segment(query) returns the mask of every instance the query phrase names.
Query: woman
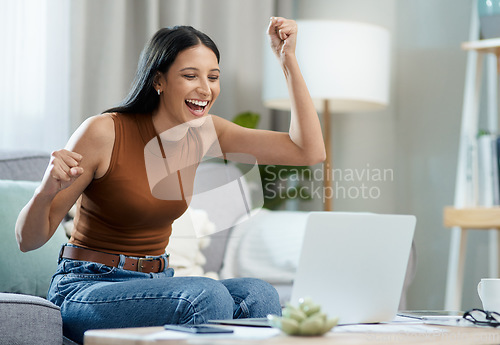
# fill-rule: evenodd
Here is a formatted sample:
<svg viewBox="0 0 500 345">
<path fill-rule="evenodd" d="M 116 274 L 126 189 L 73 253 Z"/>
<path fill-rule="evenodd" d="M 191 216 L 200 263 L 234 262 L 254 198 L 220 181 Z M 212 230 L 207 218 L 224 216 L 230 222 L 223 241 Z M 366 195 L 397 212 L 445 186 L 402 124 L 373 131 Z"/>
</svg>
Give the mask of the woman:
<svg viewBox="0 0 500 345">
<path fill-rule="evenodd" d="M 16 235 L 20 249 L 25 252 L 39 248 L 50 238 L 69 209 L 77 201 L 78 210 L 71 239 L 62 249 L 57 270 L 48 293 L 48 299 L 61 307 L 65 335 L 81 343 L 86 329 L 176 324 L 198 324 L 213 319 L 261 317 L 271 313 L 280 314 L 280 307 L 277 293 L 268 283 L 255 279 L 232 279 L 220 281 L 199 277 L 174 277 L 165 253 L 172 222 L 187 209 L 186 197 L 179 200 L 155 198 L 151 193 L 144 161 L 144 146 L 168 130 L 207 116 L 219 93 L 219 53 L 213 41 L 206 35 L 190 27 L 177 27 L 159 30 L 143 50 L 132 89 L 122 105 L 85 121 L 71 137 L 65 149 L 54 152 L 40 186 L 18 217 Z M 222 152 L 238 152 L 253 155 L 262 164 L 310 165 L 324 160 L 325 152 L 319 121 L 294 55 L 297 30 L 295 21 L 272 17 L 268 29 L 271 45 L 280 62 L 287 80 L 292 105 L 290 133 L 245 129 L 214 115 L 210 116 Z M 165 155 L 200 155 L 200 149 L 192 150 L 186 145 L 179 147 L 180 152 L 161 152 Z M 191 188 L 192 180 L 181 182 L 181 190 Z"/>
</svg>

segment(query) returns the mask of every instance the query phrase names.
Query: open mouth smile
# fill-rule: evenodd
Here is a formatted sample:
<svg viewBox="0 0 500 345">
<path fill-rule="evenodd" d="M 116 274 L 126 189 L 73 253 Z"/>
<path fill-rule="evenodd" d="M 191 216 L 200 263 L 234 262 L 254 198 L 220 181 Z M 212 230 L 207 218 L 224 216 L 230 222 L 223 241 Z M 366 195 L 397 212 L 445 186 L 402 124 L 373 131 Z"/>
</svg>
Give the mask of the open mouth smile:
<svg viewBox="0 0 500 345">
<path fill-rule="evenodd" d="M 185 100 L 185 102 L 190 111 L 196 116 L 202 116 L 204 113 L 207 106 L 209 102 L 208 101 L 204 101 L 192 99 L 187 99 L 189 100 Z"/>
</svg>

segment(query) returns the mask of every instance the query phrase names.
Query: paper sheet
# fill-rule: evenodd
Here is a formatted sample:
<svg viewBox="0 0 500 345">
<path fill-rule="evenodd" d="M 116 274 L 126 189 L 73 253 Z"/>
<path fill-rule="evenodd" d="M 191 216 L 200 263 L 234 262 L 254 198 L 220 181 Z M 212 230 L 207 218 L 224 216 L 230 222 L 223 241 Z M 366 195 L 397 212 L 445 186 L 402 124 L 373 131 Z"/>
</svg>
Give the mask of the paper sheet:
<svg viewBox="0 0 500 345">
<path fill-rule="evenodd" d="M 346 325 L 338 326 L 333 329 L 334 332 L 343 333 L 341 332 L 364 333 L 408 333 L 415 334 L 420 333 L 424 334 L 425 333 L 448 332 L 448 330 L 443 330 L 442 328 L 432 327 L 428 325 L 421 324 L 405 323 L 398 324 L 368 324 Z"/>
</svg>

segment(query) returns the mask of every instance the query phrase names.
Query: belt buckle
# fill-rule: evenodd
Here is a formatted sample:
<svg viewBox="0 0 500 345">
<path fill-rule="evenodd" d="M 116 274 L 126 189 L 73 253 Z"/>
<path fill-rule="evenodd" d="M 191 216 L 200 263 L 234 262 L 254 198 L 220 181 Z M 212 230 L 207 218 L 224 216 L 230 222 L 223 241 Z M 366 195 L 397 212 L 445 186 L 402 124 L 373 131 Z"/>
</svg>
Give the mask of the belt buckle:
<svg viewBox="0 0 500 345">
<path fill-rule="evenodd" d="M 146 261 L 153 261 L 158 260 L 155 258 L 139 258 L 138 260 L 137 267 L 137 271 L 139 272 L 143 272 L 143 267 L 144 269 L 143 262 Z"/>
</svg>

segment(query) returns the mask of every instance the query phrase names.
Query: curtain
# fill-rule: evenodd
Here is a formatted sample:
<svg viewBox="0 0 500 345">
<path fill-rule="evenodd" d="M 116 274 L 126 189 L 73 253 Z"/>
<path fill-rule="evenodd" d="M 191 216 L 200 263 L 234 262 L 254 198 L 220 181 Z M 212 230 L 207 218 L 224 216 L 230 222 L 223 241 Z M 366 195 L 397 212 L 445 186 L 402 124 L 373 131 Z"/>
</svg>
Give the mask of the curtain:
<svg viewBox="0 0 500 345">
<path fill-rule="evenodd" d="M 161 27 L 177 25 L 190 25 L 208 34 L 217 44 L 221 53 L 221 94 L 212 109 L 211 113 L 230 119 L 241 111 L 252 111 L 262 114 L 261 127 L 268 128 L 270 111 L 263 107 L 261 99 L 262 49 L 268 49 L 265 40 L 265 34 L 270 16 L 279 14 L 289 17 L 293 9 L 293 1 L 261 0 L 151 0 L 146 1 L 124 0 L 72 0 L 71 5 L 72 79 L 71 124 L 73 131 L 85 118 L 99 113 L 119 103 L 127 94 L 134 75 L 141 50 L 149 38 Z"/>
<path fill-rule="evenodd" d="M 32 149 L 50 151 L 63 146 L 68 138 L 69 129 L 69 36 L 68 32 L 69 22 L 69 2 L 62 0 L 0 0 L 0 149 Z"/>
</svg>

